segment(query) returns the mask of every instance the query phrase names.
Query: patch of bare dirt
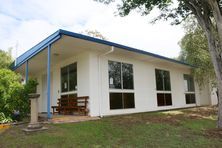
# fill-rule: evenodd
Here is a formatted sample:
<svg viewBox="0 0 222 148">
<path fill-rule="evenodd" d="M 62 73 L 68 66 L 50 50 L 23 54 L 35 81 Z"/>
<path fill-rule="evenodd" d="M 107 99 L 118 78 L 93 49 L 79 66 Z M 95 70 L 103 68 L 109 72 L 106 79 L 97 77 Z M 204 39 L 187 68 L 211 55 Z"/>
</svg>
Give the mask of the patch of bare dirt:
<svg viewBox="0 0 222 148">
<path fill-rule="evenodd" d="M 217 138 L 221 139 L 222 137 L 222 129 L 214 128 L 216 129 L 212 129 L 206 130 L 204 131 L 204 135 L 210 138 Z"/>
<path fill-rule="evenodd" d="M 192 118 L 190 119 L 195 118 L 193 119 L 198 118 L 208 118 L 208 117 L 217 115 L 217 107 L 215 106 L 211 107 L 200 107 L 188 109 L 185 109 L 183 112 L 187 115 L 185 116 Z"/>
<path fill-rule="evenodd" d="M 167 115 L 157 115 L 143 114 L 140 114 L 136 115 L 126 115 L 124 116 L 112 117 L 112 122 L 118 125 L 128 126 L 126 127 L 131 126 L 137 124 L 143 124 L 160 123 L 165 123 L 173 125 L 175 125 L 175 126 L 180 124 L 180 120 L 179 120 L 173 116 Z"/>
<path fill-rule="evenodd" d="M 118 116 L 112 117 L 112 120 L 115 124 L 120 125 L 127 126 L 131 126 L 135 124 L 141 124 L 160 123 L 164 123 L 176 126 L 179 126 L 181 122 L 182 121 L 188 119 L 213 119 L 213 116 L 215 116 L 217 111 L 217 108 L 215 107 L 199 107 L 197 108 L 193 108 L 178 110 L 168 111 L 162 112 L 158 114 L 149 113 L 145 113 L 129 115 Z"/>
</svg>

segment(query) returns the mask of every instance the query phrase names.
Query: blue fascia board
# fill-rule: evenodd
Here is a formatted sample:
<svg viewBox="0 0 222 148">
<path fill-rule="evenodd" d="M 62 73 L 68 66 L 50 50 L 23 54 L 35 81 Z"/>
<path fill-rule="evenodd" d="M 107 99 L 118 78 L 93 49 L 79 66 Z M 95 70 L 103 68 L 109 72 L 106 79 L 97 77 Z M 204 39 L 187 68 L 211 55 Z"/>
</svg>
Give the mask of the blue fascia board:
<svg viewBox="0 0 222 148">
<path fill-rule="evenodd" d="M 14 70 L 21 66 L 24 63 L 40 52 L 50 44 L 61 38 L 62 35 L 66 35 L 72 37 L 81 39 L 93 42 L 110 46 L 112 46 L 123 49 L 133 52 L 146 55 L 157 58 L 169 61 L 175 63 L 184 65 L 190 67 L 196 67 L 187 63 L 173 59 L 169 58 L 159 55 L 142 50 L 130 47 L 116 43 L 99 39 L 97 38 L 92 37 L 76 33 L 60 29 L 33 47 L 17 58 L 16 65 L 15 67 L 15 65 L 11 65 L 11 69 Z M 14 62 L 12 63 L 14 64 Z"/>
<path fill-rule="evenodd" d="M 16 64 L 15 66 L 15 61 L 13 62 L 11 66 L 10 66 L 12 70 L 14 70 L 21 66 L 23 64 L 34 56 L 38 54 L 40 52 L 50 44 L 54 42 L 59 39 L 60 39 L 61 35 L 60 36 L 59 30 L 57 31 L 45 39 L 43 40 L 39 43 L 24 53 L 16 59 Z"/>
<path fill-rule="evenodd" d="M 186 65 L 184 66 L 195 67 L 187 63 L 173 59 L 169 58 L 159 55 L 152 53 L 142 50 L 130 47 L 116 43 L 95 38 L 88 36 L 72 32 L 64 30 L 61 30 L 60 28 L 60 33 L 65 35 L 70 36 L 72 37 L 81 39 L 94 42 L 107 45 L 110 46 L 112 46 L 123 49 L 133 52 L 150 56 L 161 59 L 165 60 L 179 64 Z"/>
</svg>

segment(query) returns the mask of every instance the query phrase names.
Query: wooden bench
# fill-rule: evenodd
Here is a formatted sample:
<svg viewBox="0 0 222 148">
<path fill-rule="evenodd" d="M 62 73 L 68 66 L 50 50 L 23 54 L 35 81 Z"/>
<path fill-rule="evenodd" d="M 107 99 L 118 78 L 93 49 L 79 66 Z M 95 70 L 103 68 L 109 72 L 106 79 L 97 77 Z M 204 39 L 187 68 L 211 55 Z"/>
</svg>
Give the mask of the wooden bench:
<svg viewBox="0 0 222 148">
<path fill-rule="evenodd" d="M 87 96 L 81 96 L 83 97 L 69 98 L 62 98 L 58 99 L 58 103 L 57 101 L 58 106 L 52 106 L 53 112 L 54 115 L 56 113 L 61 114 L 73 114 L 74 112 L 78 112 L 78 114 L 82 114 L 87 115 L 88 111 L 87 106 L 89 97 Z"/>
</svg>

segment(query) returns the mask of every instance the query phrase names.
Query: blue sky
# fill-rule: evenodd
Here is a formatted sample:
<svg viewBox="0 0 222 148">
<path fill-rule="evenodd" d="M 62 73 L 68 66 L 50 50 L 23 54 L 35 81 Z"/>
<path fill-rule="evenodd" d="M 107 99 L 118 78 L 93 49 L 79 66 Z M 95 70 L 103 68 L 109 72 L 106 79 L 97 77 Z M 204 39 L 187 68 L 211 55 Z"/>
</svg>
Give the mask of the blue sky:
<svg viewBox="0 0 222 148">
<path fill-rule="evenodd" d="M 95 2 L 92 0 L 22 0 L 0 0 L 0 49 L 6 50 L 10 47 L 14 47 L 12 53 L 15 58 L 15 46 L 18 42 L 18 49 L 17 56 L 18 56 L 54 32 L 59 29 L 63 29 L 75 32 L 81 32 L 85 30 L 96 30 L 102 33 L 108 40 L 154 53 L 169 57 L 177 57 L 180 50 L 178 43 L 184 34 L 183 30 L 181 26 L 171 26 L 169 22 L 160 21 L 153 25 L 149 23 L 158 13 L 157 11 L 152 12 L 148 17 L 143 17 L 135 12 L 126 17 L 120 17 L 114 13 L 117 11 L 115 2 L 114 4 L 110 5 L 105 5 Z"/>
</svg>

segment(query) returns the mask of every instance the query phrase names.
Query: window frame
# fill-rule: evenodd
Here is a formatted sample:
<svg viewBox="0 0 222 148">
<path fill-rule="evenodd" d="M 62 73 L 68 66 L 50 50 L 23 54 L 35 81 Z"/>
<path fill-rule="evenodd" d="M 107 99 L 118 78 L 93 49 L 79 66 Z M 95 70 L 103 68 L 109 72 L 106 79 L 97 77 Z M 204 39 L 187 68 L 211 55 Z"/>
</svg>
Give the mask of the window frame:
<svg viewBox="0 0 222 148">
<path fill-rule="evenodd" d="M 120 92 L 110 92 L 109 95 L 109 101 L 110 105 L 109 109 L 112 110 L 122 110 L 125 109 L 123 110 L 128 109 L 135 109 L 135 94 L 130 92 L 126 93 Z M 118 94 L 122 95 L 121 96 L 121 98 L 122 108 L 111 108 L 111 99 L 110 95 L 115 93 Z M 128 108 L 130 107 L 125 107 L 125 99 L 128 100 L 123 96 L 126 94 L 132 94 L 133 96 L 133 107 L 132 107 Z"/>
<path fill-rule="evenodd" d="M 155 68 L 154 71 L 155 79 L 156 89 L 155 87 L 156 93 L 156 103 L 157 107 L 166 107 L 173 106 L 173 97 L 172 92 L 171 77 L 170 70 L 163 69 L 161 68 Z M 170 90 L 164 90 L 165 87 L 163 82 L 163 90 L 158 90 L 157 87 L 157 83 L 156 70 L 165 71 L 165 72 L 169 72 L 169 78 L 170 86 Z M 171 96 L 171 105 L 165 105 L 161 106 L 163 105 L 159 106 L 158 103 L 158 97 L 157 99 L 158 95 L 159 94 L 163 94 L 165 97 L 166 94 L 170 94 Z M 166 102 L 165 99 L 164 102 Z"/>
<path fill-rule="evenodd" d="M 60 67 L 60 96 L 64 95 L 77 94 L 78 90 L 78 65 L 77 61 L 70 63 Z M 68 67 L 73 64 L 76 64 L 76 74 L 77 72 L 76 77 L 76 86 L 77 88 L 75 90 L 69 91 L 69 78 L 70 80 L 69 75 L 70 75 L 68 70 L 67 83 L 67 85 L 68 89 L 67 87 L 68 90 L 64 92 L 62 90 L 62 68 Z"/>
<path fill-rule="evenodd" d="M 108 80 L 109 96 L 109 109 L 110 111 L 119 110 L 134 109 L 136 108 L 135 91 L 135 86 L 134 71 L 134 64 L 133 64 L 129 62 L 116 60 L 114 59 L 109 59 L 107 63 L 108 63 L 107 65 L 108 67 Z M 125 108 L 115 109 L 111 109 L 110 98 L 110 93 L 121 93 L 123 97 L 123 94 L 126 93 L 132 93 L 134 97 L 134 108 Z M 122 65 L 120 67 L 121 71 L 120 73 L 121 79 L 121 88 L 110 88 L 110 81 L 109 70 L 109 62 L 118 62 Z M 132 81 L 133 85 L 133 89 L 124 89 L 123 86 L 123 79 L 122 64 L 128 64 L 132 65 L 133 83 Z M 122 102 L 123 100 L 123 99 L 122 97 Z"/>
<path fill-rule="evenodd" d="M 161 92 L 171 92 L 172 90 L 171 82 L 171 78 L 170 71 L 168 70 L 157 68 L 155 68 L 155 77 L 156 89 L 157 93 L 158 91 Z M 162 83 L 163 87 L 162 85 L 163 90 L 158 90 L 157 84 L 157 80 L 156 73 L 157 69 L 159 71 L 168 72 L 169 74 L 170 90 L 166 90 L 165 86 L 165 82 L 163 78 L 162 79 L 163 85 Z"/>
<path fill-rule="evenodd" d="M 194 90 L 193 91 L 189 91 L 189 85 L 188 87 L 188 91 L 186 91 L 185 84 L 183 83 L 184 85 L 184 94 L 185 104 L 188 105 L 196 104 L 196 95 L 195 82 L 193 76 L 192 76 L 189 74 L 183 74 L 183 82 L 184 82 L 185 78 L 185 76 L 192 77 L 193 84 L 194 86 L 193 85 Z M 186 95 L 194 95 L 194 103 L 187 103 L 186 99 Z"/>
<path fill-rule="evenodd" d="M 172 94 L 173 93 L 157 93 L 157 105 L 158 107 L 171 106 L 173 105 Z M 164 105 L 159 105 L 158 102 L 158 95 L 163 95 L 164 96 L 163 100 L 164 98 L 163 102 L 164 100 Z M 167 101 L 166 95 L 170 95 L 171 103 L 172 104 L 168 105 L 166 99 Z"/>
<path fill-rule="evenodd" d="M 120 62 L 115 60 L 108 60 L 108 68 L 109 66 L 109 62 L 115 62 L 120 63 L 120 74 L 121 82 L 120 80 L 121 84 L 121 88 L 111 88 L 110 85 L 110 80 L 109 71 L 109 67 L 108 70 L 108 84 L 109 90 L 114 91 L 122 91 L 120 90 L 125 91 L 130 91 L 130 92 L 134 91 L 135 87 L 134 76 L 134 65 L 131 63 L 124 62 Z M 123 82 L 124 84 L 123 79 L 123 75 L 122 66 L 123 64 L 127 64 L 132 65 L 132 72 L 133 78 L 132 82 L 133 84 L 133 88 L 131 89 L 127 89 L 123 88 Z"/>
</svg>

